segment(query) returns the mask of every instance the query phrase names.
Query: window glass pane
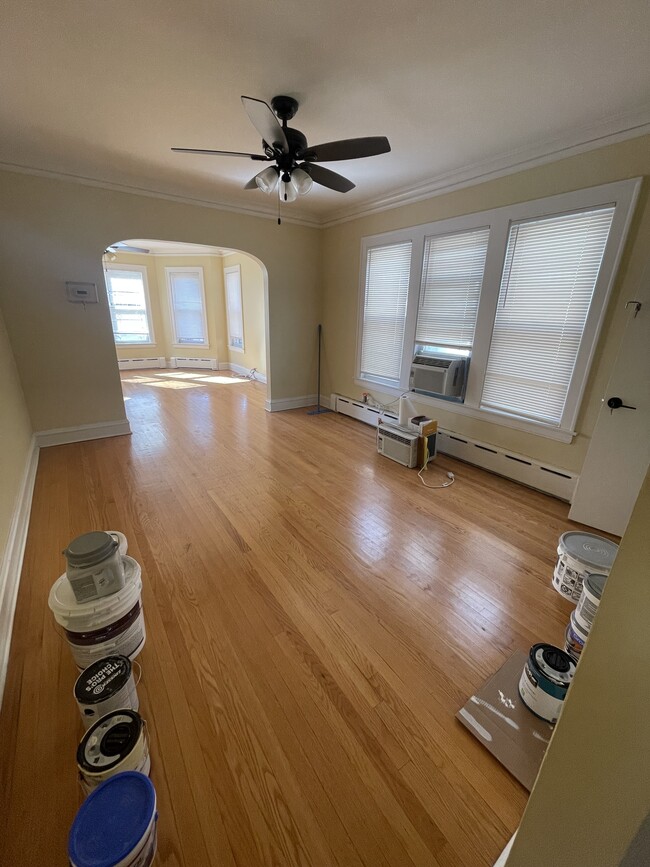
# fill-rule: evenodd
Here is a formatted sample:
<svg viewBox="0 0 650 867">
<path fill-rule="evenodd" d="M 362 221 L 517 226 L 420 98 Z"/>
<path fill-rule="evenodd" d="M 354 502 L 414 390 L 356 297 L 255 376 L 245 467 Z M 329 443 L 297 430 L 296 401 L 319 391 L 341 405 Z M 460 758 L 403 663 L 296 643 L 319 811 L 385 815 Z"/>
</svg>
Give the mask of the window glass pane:
<svg viewBox="0 0 650 867">
<path fill-rule="evenodd" d="M 229 347 L 244 350 L 243 317 L 240 270 L 238 269 L 225 272 L 227 316 L 229 337 Z"/>
<path fill-rule="evenodd" d="M 177 344 L 207 345 L 206 325 L 200 274 L 195 271 L 181 272 L 168 271 L 171 293 L 175 335 Z"/>
<path fill-rule="evenodd" d="M 499 410 L 557 426 L 561 424 L 565 403 L 614 212 L 613 206 L 511 224 L 481 403 L 482 407 Z"/>
<path fill-rule="evenodd" d="M 411 241 L 403 243 L 373 248 L 368 251 L 367 256 L 360 373 L 362 377 L 378 378 L 399 384 L 402 361 L 412 246 Z"/>
<path fill-rule="evenodd" d="M 151 343 L 151 338 L 146 303 L 146 296 L 143 276 L 141 272 L 137 271 L 110 269 L 106 271 L 107 292 L 114 335 L 116 343 Z"/>
<path fill-rule="evenodd" d="M 473 341 L 488 244 L 489 227 L 425 238 L 424 259 L 416 333 L 416 343 L 471 349 Z"/>
</svg>

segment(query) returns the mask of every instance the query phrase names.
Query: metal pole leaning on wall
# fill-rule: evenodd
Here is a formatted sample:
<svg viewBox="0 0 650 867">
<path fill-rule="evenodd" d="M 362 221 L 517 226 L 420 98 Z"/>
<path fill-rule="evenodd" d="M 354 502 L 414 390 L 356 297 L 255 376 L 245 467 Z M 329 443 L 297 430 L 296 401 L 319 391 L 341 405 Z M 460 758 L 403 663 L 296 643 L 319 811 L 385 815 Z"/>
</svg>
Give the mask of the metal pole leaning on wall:
<svg viewBox="0 0 650 867">
<path fill-rule="evenodd" d="M 317 373 L 317 409 L 308 411 L 307 415 L 314 415 L 332 412 L 332 410 L 321 406 L 320 402 L 321 388 L 321 350 L 322 326 L 320 323 L 317 330 L 318 338 L 318 350 Z"/>
</svg>

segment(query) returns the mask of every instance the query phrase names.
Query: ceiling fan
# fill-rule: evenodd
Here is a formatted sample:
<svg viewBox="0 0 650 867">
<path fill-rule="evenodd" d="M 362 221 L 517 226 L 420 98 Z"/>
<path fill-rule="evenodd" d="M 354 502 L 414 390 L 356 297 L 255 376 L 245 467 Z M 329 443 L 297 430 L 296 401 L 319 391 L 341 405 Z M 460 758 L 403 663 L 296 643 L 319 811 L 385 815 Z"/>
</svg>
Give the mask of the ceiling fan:
<svg viewBox="0 0 650 867">
<path fill-rule="evenodd" d="M 149 254 L 150 250 L 148 249 L 132 246 L 122 242 L 118 242 L 107 247 L 105 251 L 105 254 L 109 253 L 114 254 L 121 252 L 128 253 Z"/>
<path fill-rule="evenodd" d="M 245 185 L 245 189 L 259 189 L 270 195 L 277 187 L 280 201 L 291 202 L 310 191 L 314 182 L 330 189 L 344 193 L 353 189 L 356 185 L 341 175 L 323 167 L 319 163 L 367 157 L 390 152 L 391 148 L 387 138 L 380 136 L 346 139 L 309 147 L 304 133 L 287 125 L 297 112 L 299 105 L 298 101 L 288 96 L 275 96 L 271 101 L 271 106 L 261 100 L 242 95 L 241 99 L 248 116 L 262 138 L 263 155 L 247 153 L 193 148 L 171 148 L 175 152 L 243 157 L 253 160 L 273 163 L 256 175 Z"/>
</svg>

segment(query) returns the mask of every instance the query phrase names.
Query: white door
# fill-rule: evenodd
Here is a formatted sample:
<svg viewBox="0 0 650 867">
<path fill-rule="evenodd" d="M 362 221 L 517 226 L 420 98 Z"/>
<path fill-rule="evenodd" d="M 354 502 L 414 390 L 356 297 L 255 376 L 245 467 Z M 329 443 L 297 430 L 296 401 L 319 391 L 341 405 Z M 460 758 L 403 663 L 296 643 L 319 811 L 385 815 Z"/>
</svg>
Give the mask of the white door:
<svg viewBox="0 0 650 867">
<path fill-rule="evenodd" d="M 618 535 L 623 535 L 650 462 L 650 262 L 645 271 L 638 294 L 633 300 L 642 304 L 639 310 L 625 299 L 621 303 L 626 304 L 627 323 L 619 351 L 602 404 L 573 500 L 569 516 L 573 520 Z M 620 402 L 624 405 L 613 409 L 607 402 L 615 406 Z"/>
</svg>

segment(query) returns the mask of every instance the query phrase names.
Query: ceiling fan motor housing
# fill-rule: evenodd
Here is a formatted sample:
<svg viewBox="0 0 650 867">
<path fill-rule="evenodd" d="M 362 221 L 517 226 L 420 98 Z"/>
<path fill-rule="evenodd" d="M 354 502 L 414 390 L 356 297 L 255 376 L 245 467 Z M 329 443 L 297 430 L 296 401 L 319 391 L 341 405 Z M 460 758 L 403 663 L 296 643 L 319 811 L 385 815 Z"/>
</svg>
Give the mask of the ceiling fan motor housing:
<svg viewBox="0 0 650 867">
<path fill-rule="evenodd" d="M 272 98 L 271 105 L 274 112 L 279 119 L 286 122 L 292 119 L 295 115 L 298 109 L 299 105 L 298 101 L 291 97 L 280 95 Z"/>
</svg>

